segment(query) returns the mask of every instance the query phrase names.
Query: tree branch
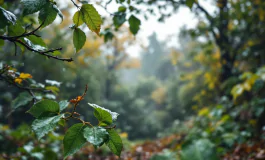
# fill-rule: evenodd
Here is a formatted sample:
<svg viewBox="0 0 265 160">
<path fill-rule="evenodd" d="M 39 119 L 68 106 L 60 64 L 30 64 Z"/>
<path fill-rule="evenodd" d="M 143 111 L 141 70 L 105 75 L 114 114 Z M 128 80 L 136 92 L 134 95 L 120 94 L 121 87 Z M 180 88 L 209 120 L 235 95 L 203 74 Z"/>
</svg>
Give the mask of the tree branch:
<svg viewBox="0 0 265 160">
<path fill-rule="evenodd" d="M 58 60 L 70 62 L 74 60 L 71 58 L 61 58 L 57 56 L 54 56 L 46 53 L 53 53 L 55 51 L 61 51 L 62 49 L 63 48 L 52 49 L 44 51 L 39 51 L 32 48 L 26 44 L 19 40 L 16 40 L 16 42 L 17 42 L 24 46 L 29 50 L 33 52 L 35 52 L 39 54 L 43 55 L 49 58 L 57 59 Z"/>
<path fill-rule="evenodd" d="M 70 62 L 74 60 L 71 58 L 61 58 L 57 56 L 54 56 L 46 53 L 53 53 L 51 52 L 62 50 L 62 48 L 52 49 L 44 51 L 39 51 L 29 46 L 20 40 L 19 38 L 26 37 L 32 35 L 36 35 L 34 36 L 40 37 L 34 33 L 39 30 L 44 23 L 44 21 L 41 25 L 32 31 L 27 33 L 24 33 L 18 36 L 0 36 L 0 39 L 6 40 L 11 42 L 15 44 L 15 47 L 17 47 L 16 44 L 16 42 L 22 45 L 28 49 L 29 50 L 33 52 L 35 52 L 44 56 L 58 60 Z"/>
<path fill-rule="evenodd" d="M 53 91 L 42 89 L 44 88 L 35 88 L 25 87 L 20 85 L 16 83 L 12 77 L 13 76 L 11 76 L 7 73 L 5 73 L 9 70 L 10 66 L 6 65 L 0 70 L 1 71 L 0 74 L 0 80 L 2 80 L 10 85 L 11 85 L 21 90 L 27 91 L 33 98 L 33 100 L 34 104 L 37 100 L 37 99 L 33 91 L 36 91 L 46 93 L 50 93 Z"/>
<path fill-rule="evenodd" d="M 195 1 L 195 3 L 194 4 L 198 7 L 196 8 L 203 12 L 206 16 L 210 24 L 210 30 L 213 35 L 216 42 L 217 44 L 218 40 L 218 37 L 214 30 L 214 22 L 213 18 L 206 9 L 202 7 L 199 3 Z"/>
</svg>

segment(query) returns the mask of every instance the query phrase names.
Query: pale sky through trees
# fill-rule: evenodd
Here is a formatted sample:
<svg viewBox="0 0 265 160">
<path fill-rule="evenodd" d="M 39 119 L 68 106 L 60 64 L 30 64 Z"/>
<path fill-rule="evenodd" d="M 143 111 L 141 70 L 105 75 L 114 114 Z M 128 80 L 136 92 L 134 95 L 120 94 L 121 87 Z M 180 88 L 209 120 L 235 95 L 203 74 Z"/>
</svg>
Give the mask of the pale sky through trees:
<svg viewBox="0 0 265 160">
<path fill-rule="evenodd" d="M 165 22 L 158 22 L 158 16 L 152 16 L 154 15 L 149 16 L 149 19 L 147 20 L 141 15 L 137 16 L 141 21 L 141 29 L 137 35 L 136 34 L 136 39 L 140 43 L 144 43 L 145 46 L 149 45 L 148 44 L 148 38 L 151 34 L 155 32 L 157 36 L 158 40 L 165 41 L 167 41 L 167 46 L 173 47 L 177 48 L 180 47 L 178 41 L 178 35 L 182 27 L 185 26 L 188 28 L 195 28 L 198 21 L 198 19 L 195 14 L 191 12 L 191 10 L 187 7 L 180 7 L 177 13 L 175 13 L 170 17 L 165 19 Z M 142 50 L 140 46 L 136 44 L 136 45 L 126 48 L 128 49 L 127 51 L 130 55 L 134 57 L 138 57 L 140 55 L 141 51 Z M 199 3 L 211 13 L 213 13 L 214 9 L 211 5 L 211 1 L 207 0 L 199 0 Z M 108 6 L 108 10 L 113 14 L 116 10 L 117 12 L 118 5 L 114 2 L 113 2 Z M 102 14 L 106 15 L 109 14 L 105 12 L 103 8 L 99 7 L 97 7 L 98 11 Z M 124 24 L 128 26 L 128 21 Z"/>
<path fill-rule="evenodd" d="M 185 7 L 181 7 L 178 12 L 174 14 L 170 17 L 165 19 L 165 22 L 158 22 L 158 16 L 152 16 L 154 15 L 149 16 L 149 19 L 147 20 L 141 15 L 137 16 L 141 21 L 141 29 L 137 35 L 136 36 L 136 41 L 137 39 L 140 43 L 144 43 L 145 46 L 148 45 L 148 38 L 151 34 L 155 32 L 156 33 L 159 40 L 164 41 L 170 41 L 166 44 L 169 46 L 179 47 L 178 44 L 178 38 L 177 36 L 181 28 L 185 25 L 189 28 L 194 28 L 196 23 L 197 23 L 197 19 L 195 18 L 194 14 L 192 14 L 189 8 Z M 136 44 L 136 45 L 129 47 L 127 51 L 130 55 L 134 57 L 138 57 L 141 52 L 141 48 L 140 46 Z M 108 6 L 108 11 L 112 13 L 116 12 L 117 11 L 118 5 L 114 2 Z M 101 15 L 108 15 L 102 7 L 96 6 Z M 128 21 L 124 24 L 128 26 Z"/>
</svg>

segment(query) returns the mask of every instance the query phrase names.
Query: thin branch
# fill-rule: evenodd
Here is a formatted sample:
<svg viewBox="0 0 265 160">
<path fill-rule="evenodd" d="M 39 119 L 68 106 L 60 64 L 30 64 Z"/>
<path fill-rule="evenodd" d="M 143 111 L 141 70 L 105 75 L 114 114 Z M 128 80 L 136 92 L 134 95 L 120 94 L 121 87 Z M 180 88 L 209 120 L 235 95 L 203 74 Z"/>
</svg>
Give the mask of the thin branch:
<svg viewBox="0 0 265 160">
<path fill-rule="evenodd" d="M 2 79 L 9 84 L 16 87 L 17 88 L 21 90 L 27 91 L 32 97 L 33 98 L 33 102 L 35 103 L 37 99 L 36 97 L 30 88 L 24 87 L 19 85 L 13 81 L 7 78 L 2 75 L 0 75 L 1 80 Z"/>
<path fill-rule="evenodd" d="M 112 16 L 116 15 L 115 14 L 108 11 L 107 7 L 100 4 L 98 4 L 99 6 L 103 8 L 106 12 Z"/>
<path fill-rule="evenodd" d="M 213 35 L 216 42 L 217 44 L 218 40 L 218 37 L 214 30 L 214 22 L 213 17 L 209 14 L 207 10 L 201 6 L 198 2 L 195 1 L 194 5 L 195 4 L 196 4 L 198 9 L 202 11 L 206 16 L 210 23 L 210 30 Z"/>
<path fill-rule="evenodd" d="M 54 53 L 52 52 L 62 50 L 62 48 L 52 49 L 45 51 L 40 51 L 36 50 L 33 48 L 29 46 L 20 40 L 19 38 L 26 37 L 32 35 L 36 35 L 34 36 L 40 37 L 40 36 L 35 34 L 35 32 L 39 30 L 42 26 L 44 24 L 44 20 L 41 25 L 32 31 L 27 33 L 24 33 L 18 36 L 0 36 L 0 39 L 7 40 L 14 43 L 16 48 L 16 42 L 22 45 L 28 49 L 29 50 L 33 52 L 35 52 L 42 55 L 47 57 L 50 58 L 56 59 L 58 60 L 70 62 L 74 60 L 71 58 L 61 58 L 57 56 L 54 56 L 46 53 Z"/>
<path fill-rule="evenodd" d="M 12 41 L 13 39 L 13 41 L 20 38 L 25 37 L 32 35 L 36 35 L 35 32 L 39 30 L 42 26 L 44 24 L 44 20 L 41 25 L 32 31 L 27 33 L 24 33 L 18 36 L 0 36 L 0 39 Z"/>
<path fill-rule="evenodd" d="M 79 103 L 83 98 L 85 96 L 88 89 L 88 85 L 86 85 L 85 88 L 85 90 L 82 96 L 81 95 L 81 100 L 76 102 L 74 107 L 74 111 L 73 109 L 72 114 L 75 112 L 76 108 Z"/>
<path fill-rule="evenodd" d="M 103 127 L 106 129 L 112 129 L 116 128 L 116 125 L 108 127 Z"/>
<path fill-rule="evenodd" d="M 77 7 L 77 9 L 80 9 L 80 5 L 79 7 L 73 0 L 71 0 L 75 7 Z"/>
<path fill-rule="evenodd" d="M 65 112 L 65 113 L 70 115 L 64 118 L 61 118 L 67 121 L 70 117 L 71 118 L 76 119 L 80 121 L 85 125 L 86 124 L 92 127 L 94 126 L 89 122 L 87 122 L 78 117 L 75 116 L 80 116 L 80 114 L 74 111 L 76 111 L 76 108 L 79 103 L 84 97 L 85 96 L 88 89 L 88 87 L 86 84 L 85 89 L 85 90 L 82 96 L 79 96 L 75 99 L 72 100 L 75 102 L 74 107 L 71 113 L 69 112 Z"/>
<path fill-rule="evenodd" d="M 43 55 L 49 58 L 57 59 L 58 60 L 70 62 L 74 60 L 71 58 L 61 58 L 57 56 L 54 56 L 46 53 L 52 53 L 56 51 L 61 51 L 62 49 L 63 48 L 52 49 L 45 51 L 39 51 L 32 48 L 26 44 L 19 40 L 16 40 L 16 42 L 17 42 L 24 46 L 29 50 L 33 52 L 35 52 L 39 54 Z"/>
<path fill-rule="evenodd" d="M 6 72 L 7 72 L 10 67 L 11 66 L 5 65 L 3 69 L 1 69 L 2 71 L 0 74 L 0 79 L 4 81 L 10 85 L 11 85 L 21 90 L 27 91 L 33 98 L 33 100 L 34 104 L 37 100 L 37 99 L 33 91 L 36 91 L 46 93 L 50 93 L 53 91 L 42 89 L 44 88 L 35 88 L 25 87 L 20 85 L 13 81 L 15 80 L 7 76 L 4 76 Z"/>
<path fill-rule="evenodd" d="M 85 90 L 82 96 L 81 97 L 79 96 L 75 99 L 73 99 L 75 103 L 74 104 L 74 108 L 69 116 L 68 116 L 64 119 L 67 119 L 71 117 L 73 117 L 74 114 L 76 110 L 76 108 L 79 103 L 84 97 L 85 96 L 88 89 L 88 87 L 86 84 L 85 89 Z"/>
</svg>

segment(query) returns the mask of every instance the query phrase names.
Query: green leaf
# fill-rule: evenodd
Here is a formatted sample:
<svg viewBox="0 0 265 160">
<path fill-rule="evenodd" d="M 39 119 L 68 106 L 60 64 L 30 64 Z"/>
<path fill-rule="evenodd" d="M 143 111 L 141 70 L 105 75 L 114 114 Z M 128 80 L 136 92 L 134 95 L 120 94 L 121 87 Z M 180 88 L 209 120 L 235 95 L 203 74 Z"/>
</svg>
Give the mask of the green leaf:
<svg viewBox="0 0 265 160">
<path fill-rule="evenodd" d="M 78 11 L 74 14 L 73 19 L 73 21 L 76 27 L 77 27 L 83 24 L 84 23 L 82 15 L 83 14 L 79 11 Z"/>
<path fill-rule="evenodd" d="M 75 30 L 74 28 L 73 38 L 73 42 L 75 47 L 76 53 L 80 51 L 79 50 L 84 46 L 86 40 L 86 36 L 85 34 L 81 29 L 77 28 Z"/>
<path fill-rule="evenodd" d="M 56 153 L 50 149 L 47 149 L 44 153 L 44 158 L 42 159 L 47 160 L 58 160 L 57 153 Z"/>
<path fill-rule="evenodd" d="M 48 0 L 21 0 L 22 4 L 23 2 L 24 8 L 24 15 L 26 15 L 34 13 L 40 10 L 44 7 L 45 4 L 49 2 Z"/>
<path fill-rule="evenodd" d="M 61 52 L 59 51 L 55 51 L 51 54 L 54 56 L 62 55 L 61 54 Z"/>
<path fill-rule="evenodd" d="M 28 46 L 35 50 L 39 51 L 43 51 L 46 50 L 46 47 L 44 47 L 40 45 L 35 43 L 35 44 L 29 39 L 28 38 L 24 38 L 24 40 Z"/>
<path fill-rule="evenodd" d="M 186 5 L 191 9 L 193 5 L 195 2 L 195 0 L 186 0 Z"/>
<path fill-rule="evenodd" d="M 115 112 L 111 112 L 110 110 L 106 109 L 95 104 L 92 104 L 88 103 L 90 106 L 94 108 L 94 116 L 98 119 L 99 123 L 99 126 L 104 126 L 112 124 L 112 122 L 116 120 L 118 115 L 119 115 L 119 114 Z"/>
<path fill-rule="evenodd" d="M 234 100 L 238 99 L 236 98 L 243 94 L 244 90 L 244 86 L 242 84 L 238 84 L 234 86 L 233 87 L 231 91 L 231 95 L 232 94 Z"/>
<path fill-rule="evenodd" d="M 46 86 L 45 88 L 46 90 L 50 90 L 53 94 L 58 95 L 59 90 L 60 91 L 58 87 L 54 86 Z"/>
<path fill-rule="evenodd" d="M 88 142 L 89 142 L 95 146 L 99 147 L 103 145 L 108 139 L 108 133 L 106 129 L 101 127 L 95 127 L 91 128 L 87 127 L 84 130 L 84 136 Z"/>
<path fill-rule="evenodd" d="M 38 37 L 34 35 L 31 35 L 27 37 L 33 44 L 42 46 L 43 47 L 47 47 L 45 43 L 42 38 Z"/>
<path fill-rule="evenodd" d="M 219 159 L 216 154 L 217 153 L 215 149 L 214 144 L 212 143 L 207 139 L 200 139 L 198 140 L 197 140 L 193 143 L 184 148 L 183 149 L 180 155 L 181 155 L 181 160 L 202 160 L 209 159 L 209 156 L 211 160 L 217 160 Z"/>
<path fill-rule="evenodd" d="M 57 125 L 60 120 L 64 115 L 62 113 L 61 115 L 50 117 L 43 117 L 39 119 L 34 120 L 32 124 L 32 128 L 33 130 L 36 134 L 39 140 L 45 135 L 49 132 L 53 130 Z"/>
<path fill-rule="evenodd" d="M 50 100 L 43 100 L 38 102 L 30 108 L 30 110 L 26 111 L 35 117 L 38 118 L 39 118 L 46 114 L 49 114 L 50 113 L 55 115 L 59 113 L 59 104 L 57 102 Z"/>
<path fill-rule="evenodd" d="M 9 20 L 8 22 L 5 17 L 1 11 L 0 12 L 0 23 L 1 21 L 0 25 L 0 29 L 5 29 L 5 28 L 8 24 Z M 1 36 L 3 34 L 1 30 Z"/>
<path fill-rule="evenodd" d="M 86 142 L 86 138 L 85 140 L 83 133 L 86 126 L 81 123 L 79 123 L 72 126 L 72 127 L 68 129 L 63 140 L 64 150 L 64 158 L 75 153 L 81 148 L 83 147 Z"/>
<path fill-rule="evenodd" d="M 12 12 L 8 11 L 1 7 L 0 6 L 0 11 L 3 13 L 0 13 L 0 14 L 4 16 L 4 17 L 7 21 L 12 23 L 14 25 L 16 22 L 17 18 Z M 1 23 L 3 23 L 2 21 Z"/>
<path fill-rule="evenodd" d="M 105 43 L 110 40 L 112 40 L 112 39 L 114 36 L 112 32 L 111 32 L 109 28 L 105 29 L 102 33 L 101 31 L 101 35 L 105 36 L 104 37 L 104 41 Z"/>
<path fill-rule="evenodd" d="M 59 104 L 60 108 L 60 112 L 67 108 L 69 104 L 70 103 L 66 100 L 62 100 L 64 101 L 60 101 Z"/>
<path fill-rule="evenodd" d="M 4 40 L 0 39 L 0 48 L 2 45 L 3 47 L 5 43 Z"/>
<path fill-rule="evenodd" d="M 120 156 L 121 152 L 123 148 L 122 140 L 121 139 L 119 135 L 114 129 L 109 129 L 111 130 L 107 130 L 109 134 L 109 139 L 106 143 L 107 145 L 110 149 L 115 155 Z"/>
<path fill-rule="evenodd" d="M 123 6 L 120 6 L 118 9 L 119 12 L 126 12 L 127 8 Z"/>
<path fill-rule="evenodd" d="M 56 5 L 49 3 L 48 3 L 40 10 L 38 18 L 40 24 L 42 24 L 43 22 L 43 24 L 41 28 L 43 28 L 49 25 L 54 22 L 54 19 L 55 21 L 57 15 L 57 11 L 54 7 L 55 5 L 56 7 Z"/>
<path fill-rule="evenodd" d="M 22 35 L 25 31 L 25 30 L 22 26 L 20 22 L 16 22 L 18 23 L 15 23 L 15 25 L 9 25 L 8 28 L 8 35 L 11 36 L 18 36 Z"/>
<path fill-rule="evenodd" d="M 97 11 L 94 7 L 93 5 L 89 4 L 86 4 L 82 5 L 80 12 L 81 10 L 83 20 L 91 31 L 95 32 L 98 36 L 99 34 L 100 30 L 102 22 L 102 21 L 101 17 Z"/>
<path fill-rule="evenodd" d="M 17 43 L 16 42 L 17 45 L 20 49 L 23 54 L 25 51 L 25 46 L 21 45 L 23 44 Z"/>
<path fill-rule="evenodd" d="M 153 155 L 150 159 L 151 160 L 176 160 L 176 153 L 173 151 L 167 150 L 169 149 L 164 149 L 162 152 L 154 154 Z"/>
<path fill-rule="evenodd" d="M 133 15 L 131 15 L 129 19 L 130 30 L 132 34 L 136 35 L 138 32 L 140 28 L 141 22 L 138 18 Z"/>
<path fill-rule="evenodd" d="M 115 14 L 113 18 L 113 21 L 116 29 L 120 27 L 126 20 L 126 14 Z"/>
<path fill-rule="evenodd" d="M 63 119 L 59 119 L 61 120 L 57 123 L 60 124 L 58 125 L 65 126 L 66 122 L 67 121 Z"/>
<path fill-rule="evenodd" d="M 29 103 L 32 99 L 32 98 L 27 92 L 23 92 L 19 94 L 18 97 L 15 98 L 11 103 L 12 109 L 14 109 L 14 110 L 22 106 L 24 106 Z"/>
</svg>

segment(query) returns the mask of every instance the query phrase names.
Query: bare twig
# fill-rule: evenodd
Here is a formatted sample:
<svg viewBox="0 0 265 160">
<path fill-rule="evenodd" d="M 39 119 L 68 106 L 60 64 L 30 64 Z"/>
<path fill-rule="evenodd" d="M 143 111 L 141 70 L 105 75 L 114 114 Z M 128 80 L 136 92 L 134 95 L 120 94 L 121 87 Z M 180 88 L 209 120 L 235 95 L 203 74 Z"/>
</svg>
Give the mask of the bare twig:
<svg viewBox="0 0 265 160">
<path fill-rule="evenodd" d="M 80 9 L 80 5 L 79 7 L 73 0 L 70 1 L 74 4 L 74 6 L 78 8 L 76 9 Z"/>
<path fill-rule="evenodd" d="M 216 42 L 218 42 L 218 37 L 215 31 L 214 30 L 214 22 L 213 17 L 209 14 L 207 10 L 201 6 L 198 2 L 195 1 L 195 4 L 199 10 L 201 10 L 206 16 L 206 17 L 208 20 L 210 24 L 210 30 L 213 35 Z"/>
</svg>

